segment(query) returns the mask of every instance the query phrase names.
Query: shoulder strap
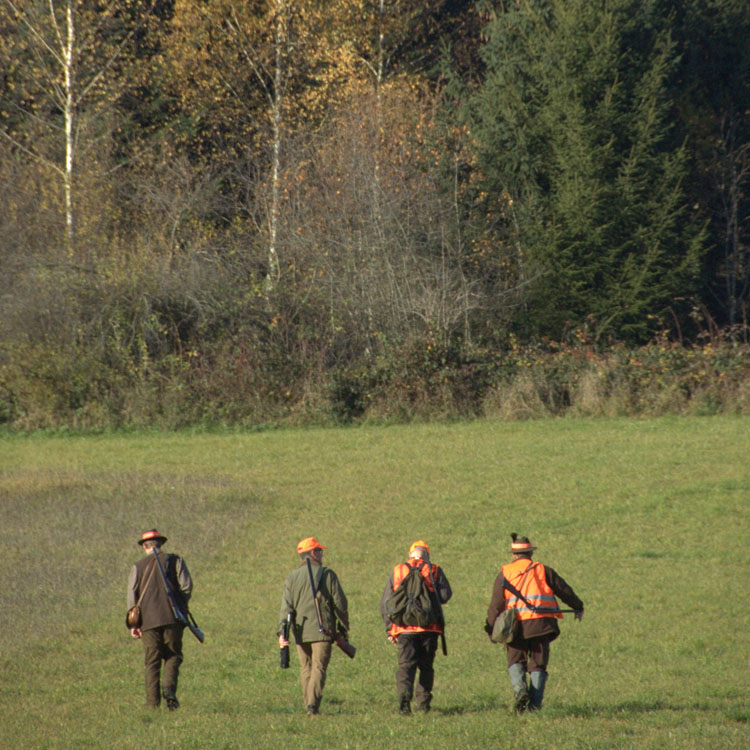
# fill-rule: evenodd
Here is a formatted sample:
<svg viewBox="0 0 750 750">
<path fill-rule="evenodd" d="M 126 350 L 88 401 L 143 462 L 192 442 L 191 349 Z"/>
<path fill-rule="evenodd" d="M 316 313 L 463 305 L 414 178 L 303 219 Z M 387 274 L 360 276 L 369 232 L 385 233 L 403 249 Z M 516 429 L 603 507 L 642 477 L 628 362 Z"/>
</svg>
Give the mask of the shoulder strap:
<svg viewBox="0 0 750 750">
<path fill-rule="evenodd" d="M 504 587 L 507 589 L 519 599 L 525 603 L 532 611 L 536 611 L 537 607 L 529 602 L 521 592 L 524 583 L 529 573 L 538 563 L 532 562 L 525 570 L 519 584 L 517 589 L 506 577 Z M 513 609 L 516 607 L 511 607 L 509 608 Z"/>
<path fill-rule="evenodd" d="M 145 584 L 143 588 L 140 592 L 135 606 L 139 606 L 142 599 L 149 585 L 156 567 L 156 560 L 151 560 L 149 567 L 149 573 Z"/>
</svg>

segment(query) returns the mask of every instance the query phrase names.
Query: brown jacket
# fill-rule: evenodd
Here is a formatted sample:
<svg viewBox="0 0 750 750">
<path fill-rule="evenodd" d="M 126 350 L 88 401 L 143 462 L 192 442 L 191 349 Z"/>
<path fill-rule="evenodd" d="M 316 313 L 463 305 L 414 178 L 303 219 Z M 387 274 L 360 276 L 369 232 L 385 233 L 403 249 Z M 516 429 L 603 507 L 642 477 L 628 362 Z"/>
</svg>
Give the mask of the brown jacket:
<svg viewBox="0 0 750 750">
<path fill-rule="evenodd" d="M 572 609 L 583 611 L 584 606 L 571 587 L 551 568 L 543 565 L 546 581 L 556 596 Z M 525 639 L 546 635 L 551 642 L 560 634 L 557 617 L 544 617 L 540 618 L 522 621 L 522 632 Z M 499 615 L 505 608 L 505 578 L 502 571 L 495 580 L 491 601 L 488 610 L 485 628 L 486 632 L 491 633 L 493 624 Z"/>
<path fill-rule="evenodd" d="M 144 593 L 139 605 L 142 613 L 142 630 L 149 630 L 160 626 L 173 624 L 177 622 L 172 610 L 166 591 L 164 581 L 158 568 L 154 568 L 149 582 L 151 567 L 155 562 L 153 554 L 148 554 L 132 566 L 128 584 L 128 608 L 133 606 L 143 590 Z M 160 552 L 159 558 L 171 587 L 180 605 L 185 605 L 190 597 L 192 590 L 192 580 L 183 559 L 177 555 Z"/>
</svg>

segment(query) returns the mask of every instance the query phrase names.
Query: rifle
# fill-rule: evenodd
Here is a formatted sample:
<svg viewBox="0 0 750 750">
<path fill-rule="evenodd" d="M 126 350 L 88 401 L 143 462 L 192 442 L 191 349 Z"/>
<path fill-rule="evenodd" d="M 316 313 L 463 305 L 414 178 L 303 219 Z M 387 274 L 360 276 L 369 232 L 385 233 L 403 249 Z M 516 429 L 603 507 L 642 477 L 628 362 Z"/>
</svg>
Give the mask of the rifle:
<svg viewBox="0 0 750 750">
<path fill-rule="evenodd" d="M 439 622 L 444 631 L 445 625 L 445 621 L 440 594 L 436 586 L 433 576 L 431 563 L 428 555 L 427 560 L 429 580 L 434 592 L 438 610 Z M 442 653 L 447 657 L 447 646 L 444 632 L 440 633 Z"/>
<path fill-rule="evenodd" d="M 192 615 L 186 607 L 186 613 L 182 608 L 175 595 L 170 585 L 158 555 L 158 548 L 154 546 L 153 550 L 155 559 L 164 582 L 167 595 L 174 615 L 177 621 L 187 626 L 200 643 L 204 643 L 205 635 L 197 625 Z"/>
<path fill-rule="evenodd" d="M 288 644 L 280 649 L 280 669 L 288 669 L 290 665 L 289 646 Z M 288 612 L 286 619 L 283 621 L 281 634 L 285 641 L 288 641 L 292 616 L 292 612 Z"/>
<path fill-rule="evenodd" d="M 306 560 L 312 593 L 315 606 L 317 623 L 320 632 L 327 637 L 332 639 L 341 650 L 351 659 L 355 658 L 356 648 L 348 642 L 345 637 L 338 633 L 334 634 L 329 631 L 323 626 L 321 612 L 313 575 L 309 556 Z"/>
</svg>

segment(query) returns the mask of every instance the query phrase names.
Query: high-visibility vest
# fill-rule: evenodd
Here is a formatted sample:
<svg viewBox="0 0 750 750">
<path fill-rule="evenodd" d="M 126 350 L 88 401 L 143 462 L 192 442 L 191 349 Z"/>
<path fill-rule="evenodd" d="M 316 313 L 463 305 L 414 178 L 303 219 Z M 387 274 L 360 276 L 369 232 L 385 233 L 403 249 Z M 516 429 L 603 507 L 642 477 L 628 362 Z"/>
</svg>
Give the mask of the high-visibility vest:
<svg viewBox="0 0 750 750">
<path fill-rule="evenodd" d="M 543 607 L 546 611 L 536 612 L 529 608 L 525 603 L 506 588 L 504 592 L 506 608 L 511 608 L 515 609 L 520 620 L 528 620 L 549 617 L 563 618 L 559 610 L 559 605 L 552 590 L 547 583 L 543 564 L 524 558 L 520 558 L 512 563 L 502 566 L 502 572 L 505 578 L 518 589 L 531 605 L 538 607 Z M 524 579 L 525 571 L 531 569 Z M 523 579 L 523 587 L 519 587 Z"/>
<path fill-rule="evenodd" d="M 399 585 L 409 572 L 409 566 L 413 567 L 422 566 L 420 572 L 422 576 L 426 579 L 427 586 L 431 591 L 435 591 L 429 580 L 430 566 L 432 570 L 433 581 L 437 582 L 439 569 L 437 565 L 430 565 L 419 559 L 412 559 L 407 563 L 401 563 L 396 565 L 393 571 L 393 592 L 397 589 Z M 442 627 L 437 623 L 424 628 L 413 626 L 400 626 L 393 624 L 389 630 L 389 634 L 396 637 L 402 633 L 413 633 L 428 632 L 443 633 Z"/>
</svg>

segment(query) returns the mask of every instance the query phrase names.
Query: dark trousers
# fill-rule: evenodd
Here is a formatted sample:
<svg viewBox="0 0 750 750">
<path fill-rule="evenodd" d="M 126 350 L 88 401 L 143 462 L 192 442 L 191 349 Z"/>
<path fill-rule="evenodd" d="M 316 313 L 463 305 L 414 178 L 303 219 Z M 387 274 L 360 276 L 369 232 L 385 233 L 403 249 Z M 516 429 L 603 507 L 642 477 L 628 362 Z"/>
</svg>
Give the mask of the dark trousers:
<svg viewBox="0 0 750 750">
<path fill-rule="evenodd" d="M 151 707 L 159 707 L 162 693 L 160 689 L 161 666 L 163 661 L 164 665 L 163 674 L 163 695 L 168 696 L 176 696 L 179 669 L 183 660 L 182 649 L 182 639 L 184 626 L 180 624 L 174 624 L 155 628 L 143 631 L 141 639 L 144 645 L 145 659 L 145 672 L 146 704 Z"/>
<path fill-rule="evenodd" d="M 507 663 L 508 667 L 521 663 L 529 673 L 536 671 L 546 671 L 550 653 L 550 643 L 549 636 L 544 635 L 526 639 L 517 637 L 507 648 Z"/>
<path fill-rule="evenodd" d="M 398 639 L 398 666 L 396 674 L 396 678 L 399 700 L 410 700 L 415 695 L 418 709 L 429 708 L 431 699 L 434 680 L 434 672 L 433 663 L 437 650 L 438 634 L 432 632 L 422 633 L 399 634 Z M 414 683 L 417 671 L 420 671 L 416 690 L 414 695 Z"/>
</svg>

